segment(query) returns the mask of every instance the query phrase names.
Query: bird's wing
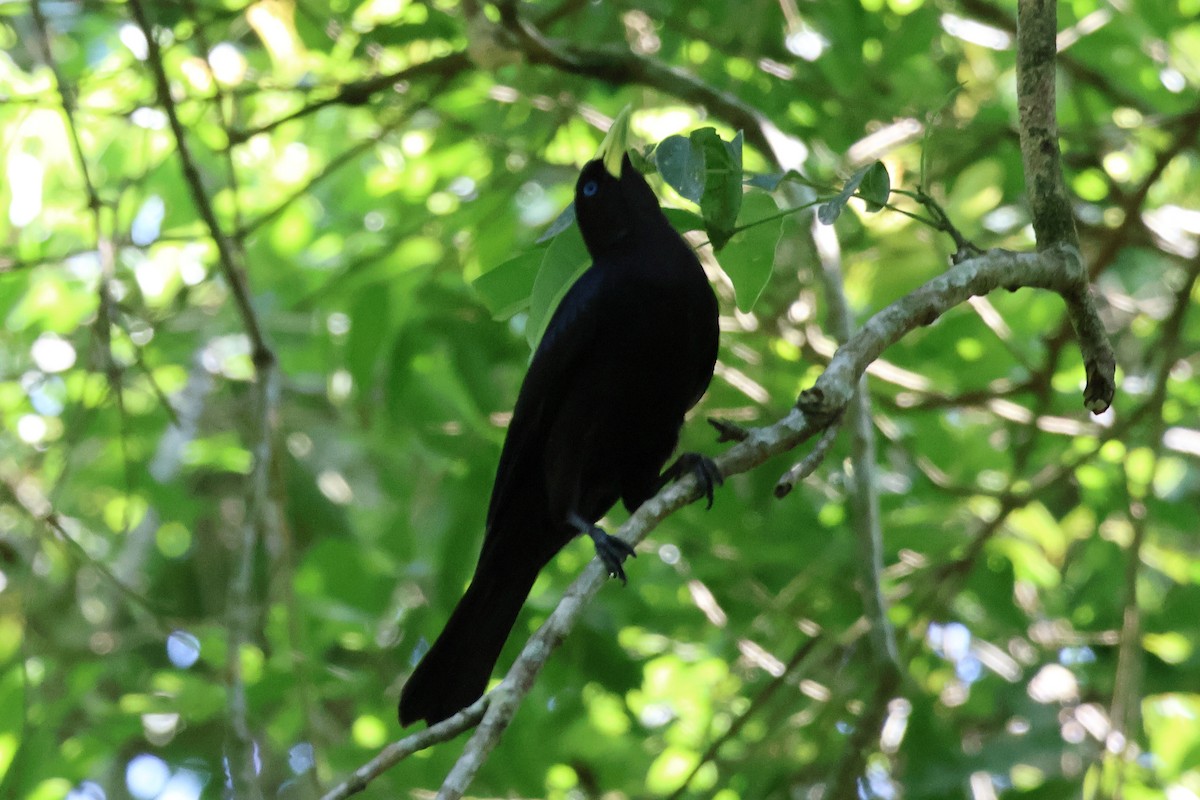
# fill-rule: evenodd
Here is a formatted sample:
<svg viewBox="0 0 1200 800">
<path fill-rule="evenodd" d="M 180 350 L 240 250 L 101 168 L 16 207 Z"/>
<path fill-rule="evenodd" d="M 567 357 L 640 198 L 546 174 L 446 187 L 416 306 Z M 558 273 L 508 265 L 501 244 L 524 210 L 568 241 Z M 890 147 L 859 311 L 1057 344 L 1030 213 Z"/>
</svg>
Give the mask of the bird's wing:
<svg viewBox="0 0 1200 800">
<path fill-rule="evenodd" d="M 535 462 L 562 400 L 568 377 L 576 372 L 595 341 L 597 329 L 605 316 L 606 281 L 603 271 L 592 266 L 572 285 L 554 312 L 536 351 L 522 385 L 506 437 L 499 464 L 487 516 L 488 531 L 484 549 L 492 535 L 493 524 L 507 502 L 513 500 L 513 493 L 521 491 L 520 482 L 541 477 L 541 468 Z"/>
</svg>

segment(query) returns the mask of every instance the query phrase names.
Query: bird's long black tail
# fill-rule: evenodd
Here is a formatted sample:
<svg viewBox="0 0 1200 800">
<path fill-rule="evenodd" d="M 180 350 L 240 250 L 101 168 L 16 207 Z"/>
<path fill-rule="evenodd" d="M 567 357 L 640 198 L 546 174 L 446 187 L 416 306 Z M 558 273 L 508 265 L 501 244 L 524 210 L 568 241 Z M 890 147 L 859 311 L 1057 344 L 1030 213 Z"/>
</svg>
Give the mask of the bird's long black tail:
<svg viewBox="0 0 1200 800">
<path fill-rule="evenodd" d="M 421 719 L 432 725 L 445 719 L 473 702 L 483 694 L 496 661 L 543 563 L 535 558 L 532 563 L 521 563 L 522 559 L 508 558 L 502 568 L 495 563 L 481 564 L 466 592 L 455 608 L 443 631 L 415 669 L 402 690 L 399 706 L 399 718 L 403 726 Z"/>
</svg>

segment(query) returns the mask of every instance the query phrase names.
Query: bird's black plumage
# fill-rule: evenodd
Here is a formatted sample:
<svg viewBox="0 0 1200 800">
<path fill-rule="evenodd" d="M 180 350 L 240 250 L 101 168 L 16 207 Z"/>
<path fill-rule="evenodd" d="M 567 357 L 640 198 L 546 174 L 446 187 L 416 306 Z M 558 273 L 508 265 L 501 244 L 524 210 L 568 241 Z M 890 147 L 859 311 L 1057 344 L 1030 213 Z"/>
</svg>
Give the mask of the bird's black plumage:
<svg viewBox="0 0 1200 800">
<path fill-rule="evenodd" d="M 625 155 L 617 178 L 597 159 L 584 166 L 574 191 L 577 222 L 593 263 L 565 295 L 550 321 L 523 382 L 500 459 L 487 516 L 486 535 L 474 577 L 447 624 L 403 688 L 398 712 L 403 725 L 424 718 L 430 725 L 449 716 L 481 696 L 504 643 L 540 569 L 573 537 L 587 532 L 611 574 L 625 578 L 621 563 L 632 549 L 594 524 L 619 498 L 631 512 L 672 478 L 692 469 L 705 484 L 711 501 L 712 483 L 721 479 L 710 461 L 688 453 L 664 473 L 662 468 L 676 447 L 685 413 L 702 397 L 712 376 L 718 348 L 717 302 L 695 254 L 664 217 L 652 190 Z"/>
</svg>

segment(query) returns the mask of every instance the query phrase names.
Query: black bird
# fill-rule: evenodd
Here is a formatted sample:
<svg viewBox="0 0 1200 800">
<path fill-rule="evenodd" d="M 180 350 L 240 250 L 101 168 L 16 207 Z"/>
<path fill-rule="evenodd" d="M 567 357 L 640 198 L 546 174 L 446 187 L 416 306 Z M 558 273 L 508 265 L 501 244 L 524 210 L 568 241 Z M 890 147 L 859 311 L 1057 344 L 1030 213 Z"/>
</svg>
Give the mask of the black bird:
<svg viewBox="0 0 1200 800">
<path fill-rule="evenodd" d="M 403 725 L 422 719 L 432 726 L 481 697 L 496 661 L 540 569 L 577 534 L 588 534 L 610 574 L 625 580 L 622 562 L 634 549 L 594 524 L 620 498 L 631 512 L 671 480 L 692 471 L 712 504 L 713 485 L 722 479 L 712 461 L 693 453 L 683 454 L 665 473 L 661 470 L 676 447 L 686 412 L 702 397 L 712 377 L 718 346 L 717 300 L 695 255 L 665 217 L 652 190 L 624 153 L 624 135 L 607 138 L 600 157 L 584 165 L 575 189 L 575 214 L 593 264 L 567 292 L 550 321 L 522 384 L 500 459 L 487 516 L 486 534 L 474 577 L 444 629 L 403 687 L 398 714 Z"/>
</svg>

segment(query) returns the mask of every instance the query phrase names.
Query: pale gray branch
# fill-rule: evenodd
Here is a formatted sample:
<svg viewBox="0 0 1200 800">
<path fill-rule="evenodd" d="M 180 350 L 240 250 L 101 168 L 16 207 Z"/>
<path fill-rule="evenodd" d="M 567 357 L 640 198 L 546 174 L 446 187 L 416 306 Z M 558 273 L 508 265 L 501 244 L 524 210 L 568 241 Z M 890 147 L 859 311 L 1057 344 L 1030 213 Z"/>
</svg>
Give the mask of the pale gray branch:
<svg viewBox="0 0 1200 800">
<path fill-rule="evenodd" d="M 1070 248 L 1055 248 L 1041 253 L 1023 254 L 994 250 L 961 263 L 874 315 L 836 354 L 813 388 L 802 394 L 798 406 L 773 425 L 748 431 L 746 438 L 715 459 L 724 476 L 744 473 L 793 448 L 823 429 L 847 407 L 868 364 L 909 331 L 931 323 L 948 310 L 973 297 L 1002 288 L 1014 291 L 1024 287 L 1053 291 L 1065 297 L 1087 283 L 1080 259 Z M 438 793 L 439 800 L 460 799 L 491 752 L 552 651 L 573 628 L 587 602 L 599 591 L 605 580 L 605 569 L 594 560 L 569 588 L 559 605 L 526 645 L 501 684 L 489 696 L 491 700 L 479 726 Z M 638 509 L 616 534 L 635 545 L 666 518 L 701 495 L 692 475 L 668 486 Z"/>
</svg>

